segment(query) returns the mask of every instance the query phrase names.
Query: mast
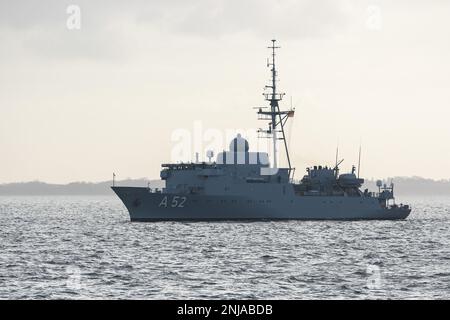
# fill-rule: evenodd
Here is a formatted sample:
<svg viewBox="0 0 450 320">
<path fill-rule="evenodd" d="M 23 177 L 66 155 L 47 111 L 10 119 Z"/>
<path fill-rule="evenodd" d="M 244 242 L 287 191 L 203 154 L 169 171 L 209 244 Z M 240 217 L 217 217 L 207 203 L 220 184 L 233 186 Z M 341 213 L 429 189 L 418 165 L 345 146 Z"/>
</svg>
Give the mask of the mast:
<svg viewBox="0 0 450 320">
<path fill-rule="evenodd" d="M 277 142 L 276 119 L 276 110 L 278 106 L 278 101 L 276 95 L 277 95 L 276 88 L 276 78 L 277 72 L 276 74 L 275 55 L 275 49 L 280 48 L 275 46 L 276 39 L 272 40 L 272 46 L 267 48 L 272 49 L 272 61 L 271 65 L 272 67 L 271 71 L 272 81 L 272 93 L 270 101 L 270 105 L 272 114 L 272 123 L 273 157 L 273 167 L 277 169 Z M 280 94 L 280 101 L 282 97 Z"/>
<path fill-rule="evenodd" d="M 279 105 L 279 101 L 281 101 L 285 93 L 278 93 L 276 84 L 277 80 L 276 59 L 275 61 L 276 54 L 275 50 L 281 48 L 275 45 L 276 39 L 271 40 L 272 44 L 269 48 L 271 51 L 271 61 L 267 63 L 267 67 L 271 67 L 271 84 L 265 86 L 265 90 L 270 89 L 270 92 L 264 92 L 265 100 L 270 103 L 270 111 L 262 111 L 263 107 L 258 110 L 259 120 L 266 120 L 270 121 L 268 130 L 264 130 L 260 129 L 259 132 L 264 132 L 267 136 L 272 138 L 273 156 L 273 168 L 278 168 L 277 159 L 277 140 L 283 140 L 289 168 L 289 176 L 292 170 L 288 148 L 284 128 L 288 118 L 294 116 L 294 108 L 287 111 L 281 111 Z M 281 132 L 281 138 L 278 137 L 278 132 Z"/>
<path fill-rule="evenodd" d="M 335 174 L 336 179 L 338 176 L 338 160 L 339 148 L 339 144 L 338 144 L 336 149 L 335 162 L 335 168 L 334 166 Z"/>
<path fill-rule="evenodd" d="M 358 165 L 357 178 L 361 177 L 360 176 L 360 170 L 361 154 L 361 145 L 360 143 L 359 150 L 358 161 Z"/>
</svg>

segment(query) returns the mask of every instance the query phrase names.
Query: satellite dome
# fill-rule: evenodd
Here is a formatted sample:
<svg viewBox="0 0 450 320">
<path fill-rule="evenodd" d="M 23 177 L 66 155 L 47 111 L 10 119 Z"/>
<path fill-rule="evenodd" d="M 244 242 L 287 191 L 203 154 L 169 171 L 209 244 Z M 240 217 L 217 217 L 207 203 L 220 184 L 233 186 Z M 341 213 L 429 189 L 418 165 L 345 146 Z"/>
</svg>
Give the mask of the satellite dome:
<svg viewBox="0 0 450 320">
<path fill-rule="evenodd" d="M 248 152 L 249 150 L 249 145 L 247 140 L 241 137 L 241 134 L 237 134 L 236 138 L 233 139 L 230 144 L 230 151 L 233 152 Z"/>
</svg>

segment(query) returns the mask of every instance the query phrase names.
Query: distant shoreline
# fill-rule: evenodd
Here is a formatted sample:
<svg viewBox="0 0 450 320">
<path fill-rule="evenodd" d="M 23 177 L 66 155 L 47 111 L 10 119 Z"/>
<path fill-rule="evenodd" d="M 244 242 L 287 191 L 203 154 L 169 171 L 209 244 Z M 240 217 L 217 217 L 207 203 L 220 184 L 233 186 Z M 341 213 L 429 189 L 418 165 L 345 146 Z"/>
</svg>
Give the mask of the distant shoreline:
<svg viewBox="0 0 450 320">
<path fill-rule="evenodd" d="M 95 195 L 112 195 L 115 193 L 111 190 L 112 180 L 94 183 L 90 182 L 74 182 L 66 184 L 51 184 L 38 181 L 15 183 L 0 184 L 0 195 Z M 450 180 L 435 180 L 418 177 L 395 177 L 382 180 L 387 183 L 393 180 L 395 187 L 395 195 L 405 195 L 450 196 Z M 144 178 L 138 179 L 128 179 L 114 182 L 118 185 L 127 186 L 137 186 L 141 187 L 162 188 L 164 185 L 164 181 L 158 180 L 151 180 Z M 367 180 L 361 189 L 369 188 L 368 189 L 376 192 L 376 180 Z"/>
<path fill-rule="evenodd" d="M 0 184 L 0 195 L 112 195 L 115 193 L 111 190 L 112 182 L 111 180 L 97 183 L 87 182 L 74 182 L 66 184 L 51 184 L 38 181 L 15 183 Z M 143 178 L 139 179 L 131 179 L 116 181 L 115 184 L 125 186 L 134 186 L 145 187 L 149 186 L 152 188 L 160 188 L 164 186 L 164 182 L 159 180 L 150 180 Z"/>
<path fill-rule="evenodd" d="M 428 179 L 420 177 L 392 177 L 394 178 L 380 179 L 385 183 L 389 184 L 392 180 L 394 184 L 394 195 L 406 195 L 439 196 L 450 196 L 450 180 L 438 180 Z M 378 187 L 376 185 L 376 180 L 366 180 L 362 189 L 367 188 L 372 191 L 378 190 Z"/>
</svg>

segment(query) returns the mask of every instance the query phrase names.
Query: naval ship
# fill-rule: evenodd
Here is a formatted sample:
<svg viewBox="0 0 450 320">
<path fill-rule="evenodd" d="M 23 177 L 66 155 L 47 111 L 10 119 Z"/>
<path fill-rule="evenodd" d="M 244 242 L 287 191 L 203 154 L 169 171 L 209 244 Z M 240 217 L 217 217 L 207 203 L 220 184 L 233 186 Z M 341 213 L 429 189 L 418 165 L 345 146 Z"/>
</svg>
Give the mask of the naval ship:
<svg viewBox="0 0 450 320">
<path fill-rule="evenodd" d="M 257 108 L 258 119 L 267 121 L 268 128 L 258 130 L 259 134 L 270 139 L 271 163 L 267 152 L 250 151 L 248 141 L 239 134 L 231 141 L 228 151 L 219 152 L 214 162 L 212 151 L 208 153 L 209 161 L 204 162 L 174 163 L 162 164 L 160 176 L 165 182 L 165 188 L 115 186 L 114 179 L 112 189 L 123 202 L 129 213 L 131 221 L 152 221 L 185 220 L 205 221 L 214 220 L 287 220 L 291 219 L 316 220 L 394 220 L 407 218 L 411 211 L 409 205 L 395 204 L 393 184 L 387 185 L 377 180 L 378 191 L 361 190 L 364 179 L 360 178 L 354 165 L 349 173 L 340 173 L 339 166 L 342 162 L 337 159 L 335 165 L 330 167 L 318 165 L 306 169 L 306 174 L 298 181 L 294 180 L 295 168 L 291 167 L 291 162 L 285 132 L 286 122 L 294 115 L 295 109 L 282 110 L 279 104 L 285 94 L 277 92 L 276 48 L 276 40 L 271 40 L 271 58 L 266 62 L 271 72 L 271 82 L 265 89 L 264 96 L 269 106 Z M 277 156 L 279 141 L 285 151 L 288 167 L 278 167 Z"/>
</svg>

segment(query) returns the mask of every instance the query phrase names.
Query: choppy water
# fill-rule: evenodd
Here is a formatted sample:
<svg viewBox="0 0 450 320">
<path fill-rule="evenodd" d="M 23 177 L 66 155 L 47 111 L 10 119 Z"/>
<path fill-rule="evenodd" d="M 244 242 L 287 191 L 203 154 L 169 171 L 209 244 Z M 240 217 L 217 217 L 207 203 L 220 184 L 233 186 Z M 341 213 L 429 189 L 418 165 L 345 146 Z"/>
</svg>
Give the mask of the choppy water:
<svg viewBox="0 0 450 320">
<path fill-rule="evenodd" d="M 116 197 L 0 197 L 0 299 L 18 298 L 71 299 L 87 298 L 126 299 L 138 298 L 151 299 L 161 298 L 278 299 L 334 298 L 341 299 L 388 298 L 450 298 L 450 198 L 407 199 L 413 206 L 413 213 L 407 221 L 304 222 L 300 221 L 278 222 L 256 222 L 184 223 L 170 222 L 148 223 L 130 223 L 125 209 Z"/>
</svg>

